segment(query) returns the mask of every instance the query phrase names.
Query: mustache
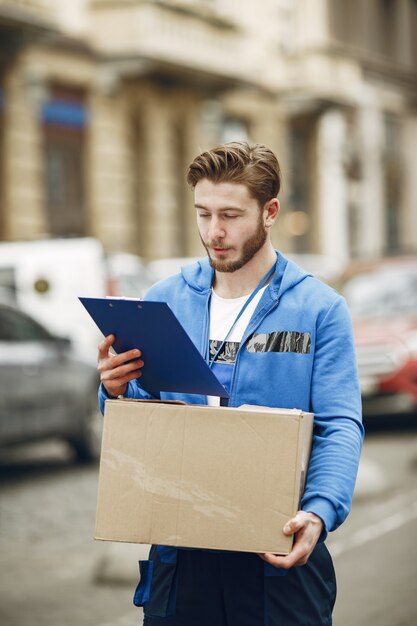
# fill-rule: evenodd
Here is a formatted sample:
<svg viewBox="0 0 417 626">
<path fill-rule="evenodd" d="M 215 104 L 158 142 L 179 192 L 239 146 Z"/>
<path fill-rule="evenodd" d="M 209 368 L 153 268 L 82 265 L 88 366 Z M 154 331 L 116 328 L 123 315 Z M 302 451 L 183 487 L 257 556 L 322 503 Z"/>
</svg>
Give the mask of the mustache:
<svg viewBox="0 0 417 626">
<path fill-rule="evenodd" d="M 213 242 L 207 243 L 205 243 L 205 246 L 212 249 L 214 248 L 223 250 L 227 250 L 230 249 L 230 246 L 226 246 L 222 245 L 222 243 L 214 241 Z"/>
</svg>

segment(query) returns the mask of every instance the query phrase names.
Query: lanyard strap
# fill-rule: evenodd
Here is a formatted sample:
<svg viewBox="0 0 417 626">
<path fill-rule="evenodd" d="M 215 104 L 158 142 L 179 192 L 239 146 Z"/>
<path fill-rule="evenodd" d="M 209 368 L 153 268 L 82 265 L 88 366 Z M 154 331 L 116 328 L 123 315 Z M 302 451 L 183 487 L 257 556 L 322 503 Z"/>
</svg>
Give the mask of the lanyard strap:
<svg viewBox="0 0 417 626">
<path fill-rule="evenodd" d="M 216 352 L 212 359 L 209 362 L 209 367 L 211 368 L 224 346 L 227 340 L 238 321 L 248 306 L 260 290 L 264 287 L 267 282 L 271 277 L 275 270 L 275 264 L 274 264 L 254 290 L 249 296 L 243 305 L 238 314 Z"/>
</svg>

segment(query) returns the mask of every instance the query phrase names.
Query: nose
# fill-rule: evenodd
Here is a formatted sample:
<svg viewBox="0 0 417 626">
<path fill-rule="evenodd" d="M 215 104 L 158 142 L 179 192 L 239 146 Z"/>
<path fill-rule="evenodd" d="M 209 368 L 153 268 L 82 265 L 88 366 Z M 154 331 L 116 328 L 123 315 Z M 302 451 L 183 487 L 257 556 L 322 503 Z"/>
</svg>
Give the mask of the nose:
<svg viewBox="0 0 417 626">
<path fill-rule="evenodd" d="M 212 216 L 210 220 L 209 231 L 209 236 L 210 240 L 217 240 L 223 238 L 225 235 L 225 230 L 221 220 L 216 216 Z"/>
</svg>

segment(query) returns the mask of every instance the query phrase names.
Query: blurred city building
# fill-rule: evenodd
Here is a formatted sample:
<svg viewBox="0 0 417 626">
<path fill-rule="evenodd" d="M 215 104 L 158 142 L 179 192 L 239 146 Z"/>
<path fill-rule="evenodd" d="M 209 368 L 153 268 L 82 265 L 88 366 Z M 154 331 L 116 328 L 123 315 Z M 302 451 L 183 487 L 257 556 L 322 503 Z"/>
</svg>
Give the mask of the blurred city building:
<svg viewBox="0 0 417 626">
<path fill-rule="evenodd" d="M 187 164 L 201 150 L 226 140 L 241 139 L 264 142 L 277 152 L 282 162 L 284 174 L 281 217 L 274 233 L 275 244 L 290 252 L 324 254 L 340 261 L 417 250 L 417 174 L 415 165 L 417 141 L 417 0 L 401 0 L 207 0 L 0 0 L 0 236 L 2 240 L 34 239 L 46 236 L 95 236 L 108 250 L 135 253 L 146 259 L 199 254 L 202 250 L 194 223 L 192 196 L 183 181 Z"/>
</svg>

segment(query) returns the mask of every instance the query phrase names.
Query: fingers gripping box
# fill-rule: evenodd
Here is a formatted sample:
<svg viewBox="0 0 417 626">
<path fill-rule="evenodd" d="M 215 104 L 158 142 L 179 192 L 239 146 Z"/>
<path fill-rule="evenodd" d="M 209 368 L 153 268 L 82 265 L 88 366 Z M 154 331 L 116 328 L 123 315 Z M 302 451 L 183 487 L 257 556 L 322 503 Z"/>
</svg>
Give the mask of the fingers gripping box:
<svg viewBox="0 0 417 626">
<path fill-rule="evenodd" d="M 299 410 L 275 409 L 253 406 L 230 408 L 120 399 L 106 401 L 100 468 L 95 539 L 102 540 L 253 552 L 290 553 L 293 538 L 282 533 L 283 524 L 297 512 L 306 475 L 312 438 L 313 415 Z"/>
</svg>

